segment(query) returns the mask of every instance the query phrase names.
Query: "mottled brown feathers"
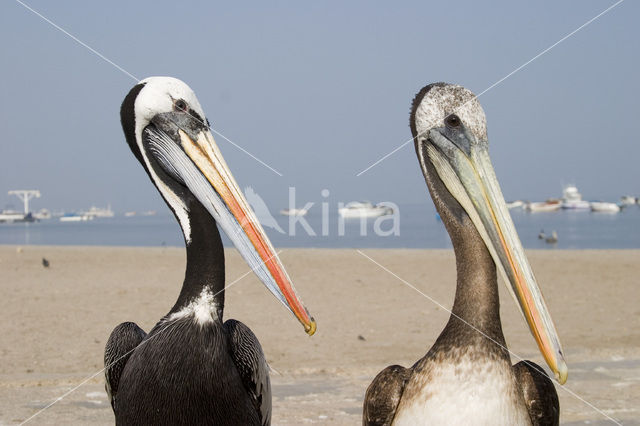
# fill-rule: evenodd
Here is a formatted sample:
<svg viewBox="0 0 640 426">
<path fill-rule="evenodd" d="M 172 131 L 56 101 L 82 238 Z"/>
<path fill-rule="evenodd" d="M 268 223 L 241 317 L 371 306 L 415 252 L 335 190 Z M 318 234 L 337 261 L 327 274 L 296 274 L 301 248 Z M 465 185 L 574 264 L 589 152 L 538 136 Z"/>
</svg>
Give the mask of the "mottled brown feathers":
<svg viewBox="0 0 640 426">
<path fill-rule="evenodd" d="M 513 366 L 515 376 L 521 387 L 525 403 L 533 426 L 555 426 L 559 425 L 559 402 L 556 390 L 551 380 L 540 366 L 530 361 L 522 361 Z"/>
<path fill-rule="evenodd" d="M 406 383 L 410 376 L 410 370 L 398 365 L 392 365 L 380 372 L 369 386 L 366 392 L 363 411 L 363 426 L 387 426 L 391 424 L 395 415 L 396 409 L 400 401 Z"/>
</svg>

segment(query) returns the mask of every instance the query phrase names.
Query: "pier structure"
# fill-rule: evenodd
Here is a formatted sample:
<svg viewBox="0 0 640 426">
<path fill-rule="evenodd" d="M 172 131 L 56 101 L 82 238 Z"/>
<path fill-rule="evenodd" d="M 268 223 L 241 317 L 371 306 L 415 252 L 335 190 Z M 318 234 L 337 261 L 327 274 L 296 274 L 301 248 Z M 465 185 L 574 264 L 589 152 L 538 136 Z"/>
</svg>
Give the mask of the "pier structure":
<svg viewBox="0 0 640 426">
<path fill-rule="evenodd" d="M 41 195 L 39 190 L 11 190 L 7 192 L 10 195 L 15 195 L 23 201 L 24 205 L 24 213 L 26 216 L 29 212 L 29 201 L 33 198 L 39 198 Z"/>
</svg>

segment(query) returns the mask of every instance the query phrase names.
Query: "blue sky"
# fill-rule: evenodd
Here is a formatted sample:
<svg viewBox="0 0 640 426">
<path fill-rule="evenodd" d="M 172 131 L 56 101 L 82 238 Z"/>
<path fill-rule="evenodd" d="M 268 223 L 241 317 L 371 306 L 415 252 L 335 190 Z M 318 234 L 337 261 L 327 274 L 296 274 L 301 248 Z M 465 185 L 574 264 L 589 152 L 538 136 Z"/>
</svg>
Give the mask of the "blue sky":
<svg viewBox="0 0 640 426">
<path fill-rule="evenodd" d="M 201 2 L 187 5 L 161 1 L 119 2 L 51 2 L 30 0 L 26 3 L 140 79 L 153 75 L 171 75 L 182 79 L 194 89 L 213 127 L 284 175 L 280 177 L 220 137 L 215 137 L 240 186 L 251 185 L 271 207 L 286 207 L 289 186 L 296 186 L 299 202 L 322 201 L 321 189 L 330 189 L 330 202 L 364 199 L 402 203 L 431 203 L 411 144 L 359 177 L 355 175 L 411 137 L 408 122 L 411 97 L 428 82 L 443 81 L 461 84 L 479 93 L 614 3 L 597 1 L 492 2 L 491 6 L 477 2 L 295 2 L 243 3 Z M 639 3 L 627 0 L 479 98 L 487 113 L 491 156 L 506 198 L 535 200 L 560 195 L 563 184 L 576 183 L 586 198 L 614 200 L 625 193 L 640 195 L 640 141 L 637 131 L 640 55 Z M 163 203 L 125 143 L 119 123 L 119 103 L 136 82 L 15 2 L 8 0 L 1 4 L 0 27 L 2 64 L 0 113 L 4 130 L 0 150 L 0 207 L 20 202 L 6 194 L 9 189 L 38 188 L 44 194 L 32 206 L 73 209 L 111 203 L 115 211 L 163 209 Z"/>
</svg>

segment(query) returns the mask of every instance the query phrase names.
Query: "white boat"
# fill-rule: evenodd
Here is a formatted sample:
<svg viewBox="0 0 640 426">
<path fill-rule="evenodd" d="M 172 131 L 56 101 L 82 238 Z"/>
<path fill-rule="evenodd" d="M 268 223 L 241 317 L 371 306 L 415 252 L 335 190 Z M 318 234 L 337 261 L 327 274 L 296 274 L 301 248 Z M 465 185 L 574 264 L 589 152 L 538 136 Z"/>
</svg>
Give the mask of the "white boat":
<svg viewBox="0 0 640 426">
<path fill-rule="evenodd" d="M 133 217 L 137 215 L 136 211 L 128 211 L 130 212 L 125 212 L 124 215 L 126 217 Z"/>
<path fill-rule="evenodd" d="M 111 209 L 110 205 L 108 205 L 106 209 L 93 206 L 87 211 L 82 214 L 84 214 L 92 217 L 93 218 L 97 217 L 102 218 L 109 218 L 114 217 L 114 213 Z"/>
<path fill-rule="evenodd" d="M 59 220 L 61 222 L 76 222 L 93 220 L 94 216 L 92 216 L 82 213 L 69 213 L 71 214 L 66 214 L 60 217 Z"/>
<path fill-rule="evenodd" d="M 289 216 L 305 216 L 308 212 L 308 210 L 303 208 L 299 209 L 298 208 L 294 208 L 292 209 L 284 209 L 280 211 L 281 216 L 282 215 Z"/>
<path fill-rule="evenodd" d="M 24 213 L 12 210 L 3 210 L 0 214 L 0 222 L 14 222 L 22 220 L 24 217 Z"/>
<path fill-rule="evenodd" d="M 25 214 L 22 212 L 11 210 L 3 210 L 0 214 L 0 223 L 7 222 L 5 223 L 24 222 L 33 222 L 37 220 L 31 213 Z"/>
<path fill-rule="evenodd" d="M 621 197 L 621 203 L 623 206 L 627 206 L 636 204 L 638 199 L 635 197 L 627 195 Z"/>
<path fill-rule="evenodd" d="M 52 217 L 51 212 L 47 209 L 44 208 L 39 211 L 33 214 L 34 217 L 39 220 L 48 219 L 49 219 Z"/>
<path fill-rule="evenodd" d="M 592 212 L 618 213 L 620 210 L 620 206 L 614 203 L 606 202 L 592 202 L 590 203 L 591 207 Z"/>
<path fill-rule="evenodd" d="M 547 212 L 556 211 L 560 209 L 562 204 L 560 200 L 554 199 L 550 199 L 543 202 L 529 202 L 525 204 L 524 209 L 533 212 Z"/>
<path fill-rule="evenodd" d="M 387 206 L 375 205 L 369 202 L 362 202 L 354 201 L 349 203 L 344 207 L 339 209 L 339 214 L 345 218 L 361 218 L 376 217 L 393 214 L 393 209 Z"/>
<path fill-rule="evenodd" d="M 517 201 L 507 202 L 506 204 L 508 209 L 519 208 L 517 207 L 522 207 L 526 204 L 521 200 L 515 200 Z"/>
<path fill-rule="evenodd" d="M 158 213 L 154 210 L 150 210 L 141 213 L 141 216 L 154 216 Z"/>
<path fill-rule="evenodd" d="M 569 185 L 564 188 L 563 192 L 562 207 L 563 209 L 586 210 L 591 208 L 589 201 L 582 200 L 582 196 L 575 185 Z"/>
</svg>

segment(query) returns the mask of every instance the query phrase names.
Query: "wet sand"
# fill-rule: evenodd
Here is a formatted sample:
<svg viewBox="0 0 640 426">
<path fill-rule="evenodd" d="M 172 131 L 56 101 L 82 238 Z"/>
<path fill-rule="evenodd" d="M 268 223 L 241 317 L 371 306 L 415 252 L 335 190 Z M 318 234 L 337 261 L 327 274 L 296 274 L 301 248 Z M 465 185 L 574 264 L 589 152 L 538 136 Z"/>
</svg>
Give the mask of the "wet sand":
<svg viewBox="0 0 640 426">
<path fill-rule="evenodd" d="M 136 321 L 147 332 L 174 304 L 184 273 L 184 250 L 176 248 L 152 248 L 0 246 L 0 425 L 18 424 L 84 381 L 88 380 L 28 424 L 113 424 L 113 416 L 104 391 L 102 373 L 86 380 L 101 369 L 104 345 L 113 327 L 124 320 Z M 291 314 L 250 273 L 227 289 L 225 317 L 243 321 L 258 335 L 272 369 L 273 399 L 273 424 L 360 424 L 362 400 L 367 385 L 380 370 L 393 363 L 409 366 L 424 354 L 449 319 L 447 312 L 354 250 L 284 249 L 280 255 L 307 307 L 319 323 L 316 335 L 309 338 Z M 569 381 L 559 388 L 562 424 L 612 424 L 604 414 L 630 425 L 640 425 L 640 250 L 608 251 L 528 251 L 528 255 L 557 326 L 569 364 Z M 456 289 L 453 252 L 446 250 L 362 250 L 366 254 L 449 309 Z M 501 312 L 506 340 L 511 351 L 521 357 L 543 364 L 534 341 L 509 294 L 501 284 Z M 227 283 L 234 282 L 250 269 L 233 249 L 227 252 Z M 49 269 L 42 266 L 43 256 L 50 261 Z"/>
</svg>

